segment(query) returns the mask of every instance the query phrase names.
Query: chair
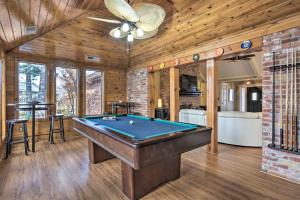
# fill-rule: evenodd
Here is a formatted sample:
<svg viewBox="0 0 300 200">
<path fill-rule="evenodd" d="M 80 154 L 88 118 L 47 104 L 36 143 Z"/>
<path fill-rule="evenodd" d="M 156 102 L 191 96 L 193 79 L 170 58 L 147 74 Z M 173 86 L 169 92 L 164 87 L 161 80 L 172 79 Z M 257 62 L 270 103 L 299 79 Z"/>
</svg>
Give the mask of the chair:
<svg viewBox="0 0 300 200">
<path fill-rule="evenodd" d="M 7 120 L 8 128 L 8 134 L 6 140 L 6 151 L 5 158 L 8 158 L 8 156 L 11 152 L 11 148 L 13 144 L 20 143 L 24 143 L 25 154 L 28 155 L 28 151 L 30 151 L 29 146 L 29 142 L 27 129 L 27 125 L 28 119 L 13 119 L 11 120 Z M 14 131 L 14 127 L 16 124 L 20 124 L 22 125 L 23 133 L 24 134 L 23 137 L 25 139 L 21 140 L 18 140 L 14 141 L 13 138 Z"/>
<path fill-rule="evenodd" d="M 52 144 L 54 144 L 54 133 L 60 133 L 61 137 L 61 140 L 62 138 L 63 142 L 65 142 L 64 125 L 63 119 L 64 115 L 62 114 L 52 114 L 54 115 L 50 115 L 49 118 L 50 123 L 49 136 L 48 141 Z M 58 121 L 59 123 L 59 128 L 57 129 L 55 129 L 55 121 Z"/>
</svg>

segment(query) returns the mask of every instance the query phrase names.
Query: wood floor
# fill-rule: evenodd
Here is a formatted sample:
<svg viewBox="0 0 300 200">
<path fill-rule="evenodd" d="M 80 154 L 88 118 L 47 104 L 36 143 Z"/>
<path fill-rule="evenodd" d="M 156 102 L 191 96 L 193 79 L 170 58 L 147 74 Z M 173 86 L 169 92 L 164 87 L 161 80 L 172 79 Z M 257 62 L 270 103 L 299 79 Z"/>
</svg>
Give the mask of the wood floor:
<svg viewBox="0 0 300 200">
<path fill-rule="evenodd" d="M 14 149 L 9 159 L 1 161 L 0 168 L 0 200 L 27 200 L 48 199 L 71 200 L 81 199 L 102 200 L 111 200 L 126 199 L 121 190 L 121 170 L 120 161 L 116 159 L 111 160 L 95 165 L 89 165 L 86 139 L 78 137 L 63 143 L 58 143 L 54 145 L 50 145 L 45 141 L 39 141 L 37 145 L 37 152 L 28 156 L 24 156 L 21 146 Z M 300 193 L 300 186 L 296 184 L 274 177 L 265 174 L 260 172 L 261 150 L 256 148 L 243 148 L 226 145 L 220 145 L 220 154 L 216 155 L 206 153 L 205 148 L 200 148 L 182 155 L 181 178 L 160 187 L 153 192 L 143 198 L 143 200 L 173 200 L 177 199 L 198 200 L 210 199 L 214 200 L 225 199 L 236 199 L 240 200 L 245 199 L 278 199 L 282 200 L 287 199 L 299 199 Z"/>
</svg>

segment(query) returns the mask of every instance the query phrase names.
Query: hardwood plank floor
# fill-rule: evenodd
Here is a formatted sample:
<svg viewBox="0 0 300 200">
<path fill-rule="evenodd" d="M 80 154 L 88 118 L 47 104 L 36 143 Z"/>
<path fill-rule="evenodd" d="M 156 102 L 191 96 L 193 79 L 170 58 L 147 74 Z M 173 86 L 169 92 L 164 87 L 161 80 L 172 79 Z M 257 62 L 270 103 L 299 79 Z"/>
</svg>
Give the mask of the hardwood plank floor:
<svg viewBox="0 0 300 200">
<path fill-rule="evenodd" d="M 121 164 L 118 159 L 114 159 L 94 165 L 90 165 L 88 159 L 87 139 L 79 137 L 67 141 L 66 143 L 58 143 L 54 145 L 49 145 L 45 140 L 40 140 L 37 144 L 37 152 L 28 156 L 24 156 L 22 144 L 12 150 L 12 154 L 9 159 L 1 161 L 0 166 L 0 200 L 15 200 L 56 199 L 60 200 L 93 199 L 105 200 L 126 199 L 121 190 Z M 282 200 L 287 199 L 298 199 L 300 195 L 300 185 L 286 181 L 260 172 L 261 150 L 257 148 L 244 148 L 225 145 L 220 145 L 220 153 L 216 155 L 206 153 L 206 148 L 201 148 L 185 153 L 182 157 L 181 178 L 177 180 L 164 185 L 158 188 L 153 192 L 144 197 L 143 200 L 170 200 L 185 199 L 189 200 L 216 199 L 278 199 Z"/>
</svg>

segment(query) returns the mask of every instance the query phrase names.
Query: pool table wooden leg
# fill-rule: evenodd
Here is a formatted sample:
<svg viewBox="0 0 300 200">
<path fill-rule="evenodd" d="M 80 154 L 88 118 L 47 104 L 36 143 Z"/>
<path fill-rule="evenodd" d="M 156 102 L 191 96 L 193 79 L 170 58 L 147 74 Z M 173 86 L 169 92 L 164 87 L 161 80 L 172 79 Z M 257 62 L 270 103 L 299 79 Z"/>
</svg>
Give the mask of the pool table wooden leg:
<svg viewBox="0 0 300 200">
<path fill-rule="evenodd" d="M 101 147 L 96 144 L 92 141 L 88 139 L 88 143 L 89 157 L 90 163 L 94 164 L 110 159 L 114 158 L 115 156 L 105 150 Z"/>
<path fill-rule="evenodd" d="M 133 168 L 126 163 L 122 162 L 122 190 L 125 195 L 131 200 L 135 200 L 140 198 L 144 196 L 153 190 L 160 185 L 169 181 L 175 180 L 180 177 L 180 172 L 181 154 L 176 156 L 172 157 L 156 163 L 149 165 L 137 170 Z"/>
</svg>

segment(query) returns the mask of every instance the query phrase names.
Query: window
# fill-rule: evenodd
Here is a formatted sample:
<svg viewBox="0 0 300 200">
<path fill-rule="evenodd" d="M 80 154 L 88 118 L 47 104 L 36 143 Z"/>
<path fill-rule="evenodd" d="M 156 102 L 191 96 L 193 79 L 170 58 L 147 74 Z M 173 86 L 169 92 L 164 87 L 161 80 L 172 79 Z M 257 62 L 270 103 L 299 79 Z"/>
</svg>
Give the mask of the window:
<svg viewBox="0 0 300 200">
<path fill-rule="evenodd" d="M 43 64 L 31 63 L 22 61 L 18 63 L 18 95 L 19 103 L 29 103 L 33 101 L 38 101 L 42 103 L 46 103 L 46 66 Z M 20 111 L 19 113 L 19 117 L 22 118 L 30 118 L 31 116 L 31 112 L 29 111 Z M 36 116 L 37 118 L 41 118 L 45 117 L 45 111 L 36 111 Z"/>
<path fill-rule="evenodd" d="M 86 70 L 85 77 L 86 75 L 86 81 L 85 85 L 86 93 L 85 99 L 86 105 L 86 115 L 97 115 L 102 114 L 103 110 L 103 94 L 102 90 L 103 86 L 103 73 L 98 71 L 92 70 Z"/>
<path fill-rule="evenodd" d="M 232 102 L 234 101 L 234 89 L 229 89 L 229 101 Z"/>
<path fill-rule="evenodd" d="M 77 77 L 77 70 L 75 69 L 70 68 L 56 67 L 56 112 L 62 114 L 66 116 L 73 116 L 77 114 L 77 95 L 78 91 L 77 86 L 78 88 Z"/>
</svg>

